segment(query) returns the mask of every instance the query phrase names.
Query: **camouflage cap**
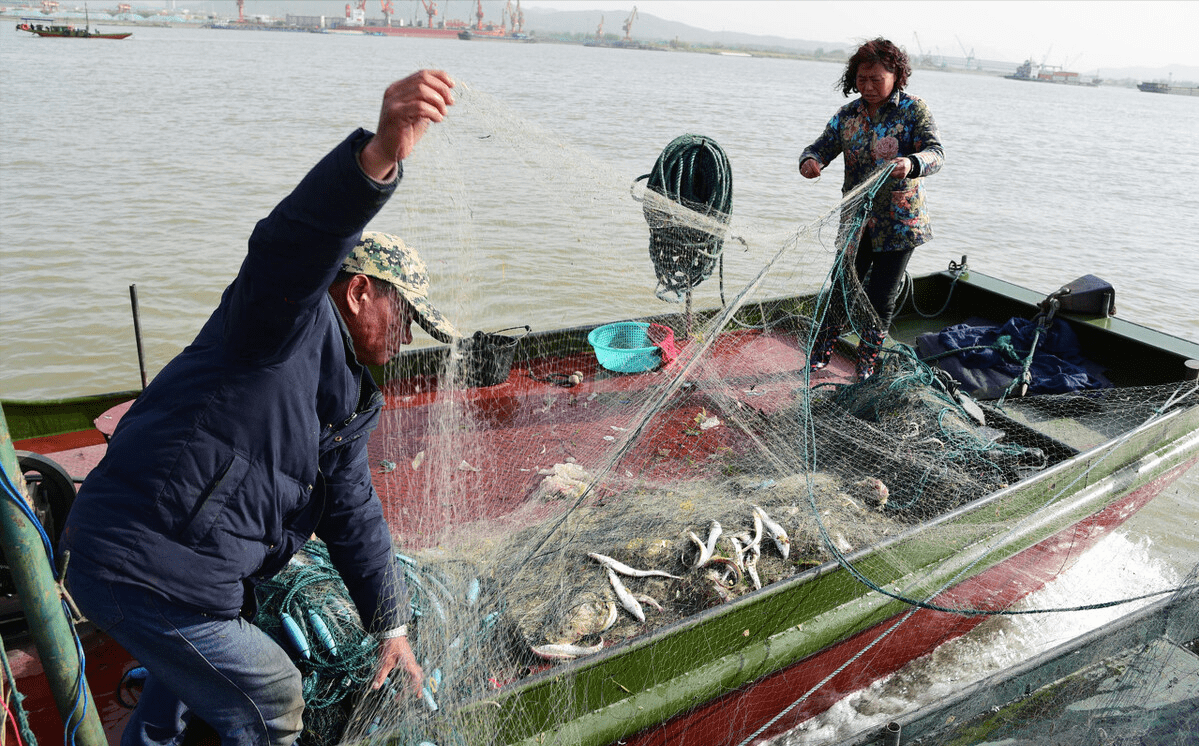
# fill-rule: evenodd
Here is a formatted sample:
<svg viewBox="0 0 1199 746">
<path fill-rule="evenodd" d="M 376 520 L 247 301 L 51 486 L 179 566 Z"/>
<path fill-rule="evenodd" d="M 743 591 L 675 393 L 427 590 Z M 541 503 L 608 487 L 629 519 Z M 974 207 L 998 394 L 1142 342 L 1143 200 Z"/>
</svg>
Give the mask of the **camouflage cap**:
<svg viewBox="0 0 1199 746">
<path fill-rule="evenodd" d="M 426 265 L 417 252 L 395 236 L 378 232 L 368 231 L 363 233 L 359 242 L 342 263 L 342 271 L 354 274 L 362 274 L 389 282 L 416 311 L 416 322 L 434 338 L 444 343 L 449 343 L 461 336 L 454 326 L 428 301 L 429 279 Z"/>
</svg>

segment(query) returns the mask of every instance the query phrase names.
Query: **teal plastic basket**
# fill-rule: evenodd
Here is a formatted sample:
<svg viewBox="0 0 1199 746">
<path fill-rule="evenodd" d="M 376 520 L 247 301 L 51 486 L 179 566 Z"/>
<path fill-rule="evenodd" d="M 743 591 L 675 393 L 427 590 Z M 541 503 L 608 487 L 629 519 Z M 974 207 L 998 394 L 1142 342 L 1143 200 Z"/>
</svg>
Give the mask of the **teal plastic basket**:
<svg viewBox="0 0 1199 746">
<path fill-rule="evenodd" d="M 594 349 L 598 363 L 607 370 L 623 373 L 635 373 L 649 371 L 657 367 L 661 361 L 659 348 L 650 342 L 647 331 L 650 324 L 641 322 L 619 322 L 595 328 L 588 335 L 588 341 Z"/>
</svg>

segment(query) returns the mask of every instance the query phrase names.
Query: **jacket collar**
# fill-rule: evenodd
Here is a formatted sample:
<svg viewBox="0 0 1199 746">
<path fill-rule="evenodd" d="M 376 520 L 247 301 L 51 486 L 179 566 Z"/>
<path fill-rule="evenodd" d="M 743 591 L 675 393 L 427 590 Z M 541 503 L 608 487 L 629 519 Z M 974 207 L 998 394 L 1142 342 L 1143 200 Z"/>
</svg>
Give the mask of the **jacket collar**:
<svg viewBox="0 0 1199 746">
<path fill-rule="evenodd" d="M 902 89 L 895 89 L 887 100 L 880 106 L 879 111 L 881 112 L 892 106 L 898 106 L 904 93 Z M 864 113 L 868 113 L 868 109 L 866 103 L 859 94 L 859 98 L 854 101 L 860 111 Z"/>
</svg>

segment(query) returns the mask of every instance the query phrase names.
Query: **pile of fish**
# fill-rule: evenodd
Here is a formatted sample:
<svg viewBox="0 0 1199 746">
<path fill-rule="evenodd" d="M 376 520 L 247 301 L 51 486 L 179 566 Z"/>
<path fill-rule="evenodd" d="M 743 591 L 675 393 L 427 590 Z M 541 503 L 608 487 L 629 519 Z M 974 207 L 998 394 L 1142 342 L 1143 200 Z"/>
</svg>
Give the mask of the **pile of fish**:
<svg viewBox="0 0 1199 746">
<path fill-rule="evenodd" d="M 802 474 L 779 480 L 745 478 L 677 486 L 671 490 L 643 490 L 573 510 L 568 526 L 539 541 L 545 544 L 519 573 L 509 589 L 505 613 L 533 655 L 542 660 L 563 661 L 597 653 L 605 647 L 729 601 L 832 559 L 824 535 L 843 553 L 897 530 L 897 524 L 881 512 L 888 488 L 876 478 L 844 485 L 838 477 L 819 473 L 812 482 Z M 814 503 L 826 530 L 822 532 L 814 517 Z M 531 536 L 523 535 L 513 538 L 527 547 Z M 696 526 L 707 526 L 705 539 L 696 530 Z"/>
</svg>

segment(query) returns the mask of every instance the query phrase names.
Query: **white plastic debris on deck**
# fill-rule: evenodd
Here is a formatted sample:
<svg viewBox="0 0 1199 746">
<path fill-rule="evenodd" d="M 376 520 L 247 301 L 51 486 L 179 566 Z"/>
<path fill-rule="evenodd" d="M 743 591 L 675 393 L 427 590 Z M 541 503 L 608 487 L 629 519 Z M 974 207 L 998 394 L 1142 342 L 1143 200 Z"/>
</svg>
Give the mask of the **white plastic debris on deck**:
<svg viewBox="0 0 1199 746">
<path fill-rule="evenodd" d="M 539 486 L 540 495 L 544 498 L 576 498 L 582 495 L 593 480 L 593 476 L 577 463 L 559 463 L 548 469 L 543 469 L 537 472 L 545 477 Z"/>
</svg>

